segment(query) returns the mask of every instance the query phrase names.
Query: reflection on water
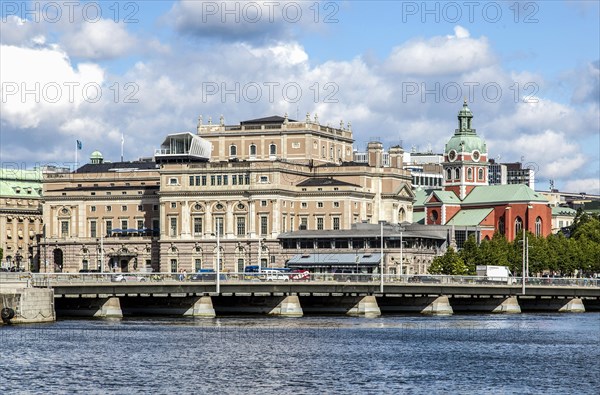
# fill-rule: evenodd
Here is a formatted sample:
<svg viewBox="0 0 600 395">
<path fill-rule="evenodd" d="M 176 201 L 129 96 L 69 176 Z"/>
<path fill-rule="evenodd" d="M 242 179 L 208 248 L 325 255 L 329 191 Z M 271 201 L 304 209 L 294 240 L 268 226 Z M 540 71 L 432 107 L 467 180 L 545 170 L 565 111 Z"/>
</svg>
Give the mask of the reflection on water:
<svg viewBox="0 0 600 395">
<path fill-rule="evenodd" d="M 439 393 L 598 393 L 600 384 L 600 313 L 572 314 L 458 315 L 448 317 L 388 316 L 372 319 L 344 317 L 306 317 L 299 319 L 251 317 L 232 317 L 212 319 L 164 318 L 143 318 L 116 320 L 65 320 L 52 324 L 0 328 L 0 338 L 3 345 L 0 362 L 4 393 L 26 392 L 105 393 L 279 393 L 283 394 L 342 393 Z"/>
</svg>

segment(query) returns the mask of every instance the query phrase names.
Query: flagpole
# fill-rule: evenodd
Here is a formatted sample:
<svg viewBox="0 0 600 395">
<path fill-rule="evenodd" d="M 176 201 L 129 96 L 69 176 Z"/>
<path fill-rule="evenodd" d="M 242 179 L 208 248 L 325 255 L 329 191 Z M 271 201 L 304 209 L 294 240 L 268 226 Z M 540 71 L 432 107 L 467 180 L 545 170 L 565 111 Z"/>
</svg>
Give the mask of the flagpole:
<svg viewBox="0 0 600 395">
<path fill-rule="evenodd" d="M 123 162 L 124 154 L 124 137 L 122 132 L 121 143 L 121 162 Z"/>
<path fill-rule="evenodd" d="M 78 152 L 79 148 L 78 144 L 78 140 L 76 140 L 75 158 L 75 172 L 77 171 L 78 165 Z"/>
</svg>

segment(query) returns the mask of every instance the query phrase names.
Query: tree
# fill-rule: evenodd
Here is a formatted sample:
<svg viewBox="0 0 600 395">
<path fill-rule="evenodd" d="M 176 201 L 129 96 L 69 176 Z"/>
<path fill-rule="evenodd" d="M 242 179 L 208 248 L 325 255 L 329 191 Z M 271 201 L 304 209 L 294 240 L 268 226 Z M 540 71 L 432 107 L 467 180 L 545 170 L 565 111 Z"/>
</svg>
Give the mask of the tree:
<svg viewBox="0 0 600 395">
<path fill-rule="evenodd" d="M 462 249 L 459 253 L 460 258 L 462 259 L 467 268 L 468 275 L 476 275 L 476 267 L 479 263 L 481 258 L 479 248 L 477 244 L 475 239 L 475 235 L 470 235 L 465 242 Z"/>
<path fill-rule="evenodd" d="M 3 255 L 3 250 L 4 249 L 0 248 L 0 262 L 2 261 Z"/>
<path fill-rule="evenodd" d="M 458 253 L 451 247 L 449 247 L 445 254 L 434 259 L 429 269 L 430 274 L 458 275 L 468 275 L 468 269 L 464 262 Z"/>
</svg>

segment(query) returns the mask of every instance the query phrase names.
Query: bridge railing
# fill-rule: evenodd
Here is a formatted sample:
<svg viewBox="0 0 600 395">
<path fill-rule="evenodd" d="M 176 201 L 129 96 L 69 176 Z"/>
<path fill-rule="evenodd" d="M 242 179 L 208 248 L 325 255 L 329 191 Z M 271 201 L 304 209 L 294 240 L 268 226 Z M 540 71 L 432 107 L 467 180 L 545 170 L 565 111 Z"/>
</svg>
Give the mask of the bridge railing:
<svg viewBox="0 0 600 395">
<path fill-rule="evenodd" d="M 142 283 L 146 282 L 155 283 L 179 283 L 183 282 L 200 283 L 216 283 L 216 273 L 169 273 L 0 273 L 0 280 L 29 280 L 32 285 L 40 287 L 50 286 L 54 283 L 67 284 L 112 283 Z M 357 273 L 272 273 L 247 273 L 225 272 L 220 274 L 220 283 L 257 282 L 329 282 L 352 283 L 380 283 L 382 277 L 378 274 Z M 522 277 L 490 277 L 468 276 L 428 275 L 383 275 L 384 283 L 409 285 L 413 284 L 440 285 L 451 285 L 514 286 L 522 284 Z M 527 277 L 526 286 L 562 286 L 585 287 L 600 287 L 600 278 L 567 278 Z"/>
</svg>

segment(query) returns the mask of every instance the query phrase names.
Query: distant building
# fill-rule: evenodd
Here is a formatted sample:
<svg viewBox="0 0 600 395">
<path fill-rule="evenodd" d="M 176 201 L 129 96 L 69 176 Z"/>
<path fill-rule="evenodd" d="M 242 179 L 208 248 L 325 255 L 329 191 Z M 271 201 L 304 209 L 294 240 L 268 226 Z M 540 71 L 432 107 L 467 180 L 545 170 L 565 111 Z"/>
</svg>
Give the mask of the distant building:
<svg viewBox="0 0 600 395">
<path fill-rule="evenodd" d="M 465 102 L 458 115 L 458 127 L 446 145 L 443 164 L 444 172 L 444 190 L 434 190 L 416 191 L 416 201 L 414 207 L 414 218 L 420 220 L 426 225 L 449 225 L 466 227 L 464 238 L 468 237 L 469 229 L 480 231 L 482 237 L 491 238 L 495 232 L 503 233 L 510 242 L 524 229 L 537 235 L 548 236 L 551 231 L 551 211 L 547 199 L 524 184 L 510 185 L 488 185 L 489 170 L 488 155 L 486 144 L 477 134 L 472 125 L 473 114 Z M 457 235 L 457 243 L 460 248 L 460 241 Z"/>
<path fill-rule="evenodd" d="M 105 163 L 100 153 L 91 154 L 90 162 L 72 173 L 47 175 L 44 179 L 44 216 L 47 227 L 41 250 L 47 264 L 40 265 L 40 271 L 76 271 L 98 269 L 125 272 L 151 269 L 164 272 L 191 271 L 220 268 L 229 271 L 243 271 L 247 265 L 283 266 L 280 235 L 298 231 L 335 232 L 353 229 L 354 224 L 384 221 L 393 224 L 412 222 L 413 199 L 410 173 L 403 169 L 403 150 L 397 146 L 384 153 L 381 142 L 369 142 L 364 159 L 357 162 L 353 156 L 353 134 L 349 124 L 335 128 L 319 124 L 316 114 L 312 120 L 307 113 L 306 119 L 299 121 L 277 116 L 244 121 L 236 125 L 225 125 L 223 117 L 218 124 L 199 122 L 195 132 L 174 133 L 167 136 L 156 151 L 152 161 Z M 431 248 L 422 252 L 423 260 L 429 262 L 434 243 L 425 244 Z M 399 262 L 393 262 L 386 270 L 395 271 Z M 217 243 L 219 243 L 221 261 L 217 264 Z"/>
<path fill-rule="evenodd" d="M 27 170 L 3 168 L 0 171 L 0 246 L 3 250 L 3 257 L 0 267 L 7 268 L 19 267 L 26 270 L 30 269 L 37 258 L 35 246 L 37 241 L 37 236 L 42 233 L 43 228 L 42 213 L 42 174 L 40 170 Z"/>
<path fill-rule="evenodd" d="M 494 159 L 489 159 L 489 185 L 523 184 L 528 186 L 532 189 L 535 189 L 535 171 L 531 168 L 523 168 L 522 163 L 521 162 L 507 163 L 496 163 Z"/>
</svg>

